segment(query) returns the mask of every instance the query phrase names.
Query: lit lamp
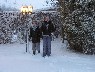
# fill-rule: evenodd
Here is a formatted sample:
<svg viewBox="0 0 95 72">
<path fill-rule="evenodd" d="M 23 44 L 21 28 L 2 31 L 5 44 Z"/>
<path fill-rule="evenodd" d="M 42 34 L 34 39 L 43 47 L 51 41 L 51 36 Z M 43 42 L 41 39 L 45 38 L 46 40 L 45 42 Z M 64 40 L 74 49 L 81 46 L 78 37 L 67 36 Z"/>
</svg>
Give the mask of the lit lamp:
<svg viewBox="0 0 95 72">
<path fill-rule="evenodd" d="M 25 15 L 26 14 L 32 14 L 33 8 L 33 6 L 22 6 L 21 9 L 21 13 Z"/>
<path fill-rule="evenodd" d="M 29 19 L 29 15 L 32 14 L 33 7 L 31 6 L 22 6 L 21 9 L 21 14 L 25 16 L 22 17 L 26 18 L 24 20 L 24 22 L 26 25 L 26 33 L 25 31 L 26 35 L 26 41 L 25 39 L 26 43 L 26 51 L 27 53 L 28 43 L 28 24 L 27 26 L 28 22 L 26 21 L 25 21 L 28 17 Z"/>
<path fill-rule="evenodd" d="M 32 14 L 33 6 L 28 6 L 29 15 L 30 14 Z"/>
</svg>

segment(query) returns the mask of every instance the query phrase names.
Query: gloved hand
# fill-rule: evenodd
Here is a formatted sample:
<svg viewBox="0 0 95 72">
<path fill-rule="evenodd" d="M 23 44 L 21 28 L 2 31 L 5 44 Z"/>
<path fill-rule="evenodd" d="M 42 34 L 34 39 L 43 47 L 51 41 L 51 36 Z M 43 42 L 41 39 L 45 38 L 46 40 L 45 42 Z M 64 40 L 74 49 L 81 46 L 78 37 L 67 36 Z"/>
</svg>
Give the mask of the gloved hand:
<svg viewBox="0 0 95 72">
<path fill-rule="evenodd" d="M 40 37 L 43 39 L 43 36 Z"/>
</svg>

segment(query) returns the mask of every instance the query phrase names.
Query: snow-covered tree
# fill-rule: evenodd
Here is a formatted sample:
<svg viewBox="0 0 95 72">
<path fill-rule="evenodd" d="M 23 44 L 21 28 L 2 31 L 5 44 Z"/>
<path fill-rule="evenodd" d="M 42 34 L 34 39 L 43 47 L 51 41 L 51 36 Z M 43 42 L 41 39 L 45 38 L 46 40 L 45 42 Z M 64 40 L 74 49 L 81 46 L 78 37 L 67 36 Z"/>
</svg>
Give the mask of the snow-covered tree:
<svg viewBox="0 0 95 72">
<path fill-rule="evenodd" d="M 58 6 L 58 10 L 60 13 L 60 15 L 62 20 L 65 36 L 66 34 L 67 38 L 70 48 L 75 50 L 78 51 L 89 54 L 91 54 L 95 53 L 95 0 L 57 0 L 57 5 L 55 6 Z"/>
</svg>

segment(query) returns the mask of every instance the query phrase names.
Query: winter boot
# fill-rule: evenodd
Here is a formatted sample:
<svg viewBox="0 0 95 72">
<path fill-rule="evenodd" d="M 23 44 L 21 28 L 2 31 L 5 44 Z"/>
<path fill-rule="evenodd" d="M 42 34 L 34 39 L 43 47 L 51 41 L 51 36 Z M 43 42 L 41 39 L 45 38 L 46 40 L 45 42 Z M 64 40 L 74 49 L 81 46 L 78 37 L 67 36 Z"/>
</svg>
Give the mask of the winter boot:
<svg viewBox="0 0 95 72">
<path fill-rule="evenodd" d="M 43 57 L 45 57 L 47 55 L 43 53 Z"/>
<path fill-rule="evenodd" d="M 35 55 L 35 51 L 33 51 L 34 56 Z"/>
<path fill-rule="evenodd" d="M 48 54 L 46 55 L 49 57 L 52 55 Z"/>
<path fill-rule="evenodd" d="M 40 53 L 40 51 L 37 52 Z"/>
</svg>

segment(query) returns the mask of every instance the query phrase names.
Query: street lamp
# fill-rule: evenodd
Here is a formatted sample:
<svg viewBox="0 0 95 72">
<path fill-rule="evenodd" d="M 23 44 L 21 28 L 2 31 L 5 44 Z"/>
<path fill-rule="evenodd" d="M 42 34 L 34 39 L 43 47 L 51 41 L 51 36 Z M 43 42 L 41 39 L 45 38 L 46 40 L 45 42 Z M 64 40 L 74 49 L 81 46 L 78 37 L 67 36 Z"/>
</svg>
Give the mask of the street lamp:
<svg viewBox="0 0 95 72">
<path fill-rule="evenodd" d="M 21 9 L 21 13 L 23 16 L 24 23 L 26 24 L 25 29 L 25 33 L 26 41 L 25 39 L 26 45 L 26 53 L 28 49 L 28 29 L 29 31 L 28 27 L 30 26 L 26 25 L 30 22 L 29 21 L 25 19 L 29 19 L 29 17 L 32 13 L 33 7 L 31 6 L 22 6 Z"/>
<path fill-rule="evenodd" d="M 28 14 L 32 14 L 33 8 L 33 6 L 22 6 L 21 8 L 21 12 L 23 15 Z"/>
</svg>

